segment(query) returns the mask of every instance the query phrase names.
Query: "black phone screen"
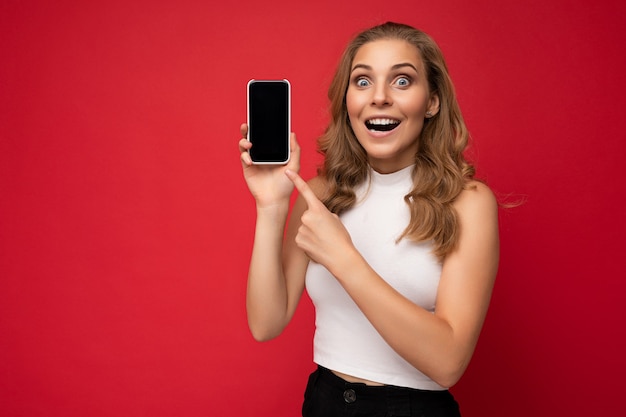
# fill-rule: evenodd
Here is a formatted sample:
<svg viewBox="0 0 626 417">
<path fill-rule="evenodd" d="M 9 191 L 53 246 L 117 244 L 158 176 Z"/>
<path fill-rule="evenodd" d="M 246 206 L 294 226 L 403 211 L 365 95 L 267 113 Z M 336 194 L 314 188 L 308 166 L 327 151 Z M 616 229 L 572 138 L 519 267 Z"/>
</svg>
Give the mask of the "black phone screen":
<svg viewBox="0 0 626 417">
<path fill-rule="evenodd" d="M 290 111 L 290 86 L 287 80 L 271 80 L 267 81 L 253 80 L 248 83 L 248 137 L 253 145 L 250 151 L 252 161 L 258 163 L 286 163 L 289 159 Z"/>
</svg>

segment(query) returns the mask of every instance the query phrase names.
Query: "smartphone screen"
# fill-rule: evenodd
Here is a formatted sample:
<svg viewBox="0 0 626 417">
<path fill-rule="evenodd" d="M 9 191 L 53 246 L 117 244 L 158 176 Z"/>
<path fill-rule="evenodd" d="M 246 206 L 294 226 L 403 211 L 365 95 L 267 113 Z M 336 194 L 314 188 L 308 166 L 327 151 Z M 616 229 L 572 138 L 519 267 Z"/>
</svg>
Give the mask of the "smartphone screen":
<svg viewBox="0 0 626 417">
<path fill-rule="evenodd" d="M 291 127 L 290 122 L 290 83 L 286 80 L 251 80 L 248 84 L 248 138 L 253 144 L 250 153 L 252 161 L 259 164 L 283 164 L 288 162 L 290 154 L 289 139 Z"/>
</svg>

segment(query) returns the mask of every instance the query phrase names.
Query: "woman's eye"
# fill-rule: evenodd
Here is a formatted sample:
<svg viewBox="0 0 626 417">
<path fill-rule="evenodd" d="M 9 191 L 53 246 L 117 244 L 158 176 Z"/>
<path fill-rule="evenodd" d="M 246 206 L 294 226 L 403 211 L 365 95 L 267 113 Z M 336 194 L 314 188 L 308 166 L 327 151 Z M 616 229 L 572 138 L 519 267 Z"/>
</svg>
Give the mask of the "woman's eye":
<svg viewBox="0 0 626 417">
<path fill-rule="evenodd" d="M 398 77 L 400 78 L 396 79 L 396 84 L 402 87 L 404 87 L 409 86 L 411 82 L 409 78 L 405 77 Z"/>
<path fill-rule="evenodd" d="M 367 79 L 363 78 L 360 78 L 356 80 L 356 85 L 359 87 L 366 87 L 369 85 L 369 81 Z"/>
</svg>

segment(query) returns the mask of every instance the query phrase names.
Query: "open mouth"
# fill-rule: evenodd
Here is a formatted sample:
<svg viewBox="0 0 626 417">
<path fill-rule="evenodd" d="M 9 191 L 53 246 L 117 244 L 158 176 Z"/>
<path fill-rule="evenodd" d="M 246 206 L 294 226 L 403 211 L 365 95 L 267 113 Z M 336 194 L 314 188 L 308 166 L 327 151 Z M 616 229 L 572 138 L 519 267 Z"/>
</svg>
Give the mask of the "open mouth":
<svg viewBox="0 0 626 417">
<path fill-rule="evenodd" d="M 398 120 L 386 118 L 376 118 L 374 119 L 370 119 L 365 122 L 366 128 L 371 131 L 386 132 L 391 131 L 397 127 L 400 123 Z"/>
</svg>

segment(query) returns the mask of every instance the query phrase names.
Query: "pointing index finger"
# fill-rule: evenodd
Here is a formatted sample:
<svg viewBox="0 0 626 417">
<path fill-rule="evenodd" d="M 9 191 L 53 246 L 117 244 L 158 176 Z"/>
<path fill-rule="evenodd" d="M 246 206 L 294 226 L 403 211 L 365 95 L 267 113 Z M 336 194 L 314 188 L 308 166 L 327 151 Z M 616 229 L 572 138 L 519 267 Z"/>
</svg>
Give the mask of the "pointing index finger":
<svg viewBox="0 0 626 417">
<path fill-rule="evenodd" d="M 323 204 L 318 198 L 313 191 L 305 181 L 295 172 L 291 170 L 286 170 L 285 173 L 287 176 L 293 183 L 306 202 L 309 208 L 316 207 Z"/>
</svg>

